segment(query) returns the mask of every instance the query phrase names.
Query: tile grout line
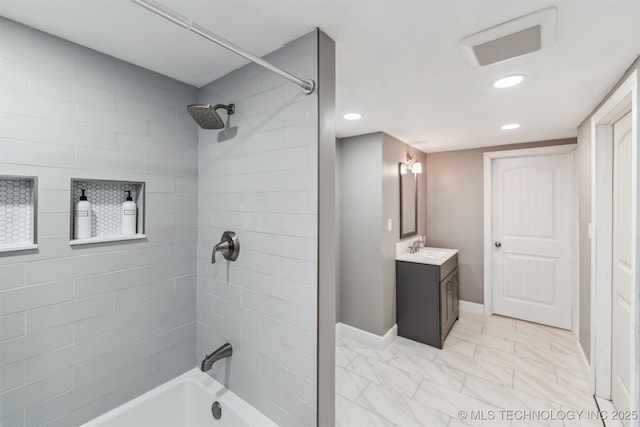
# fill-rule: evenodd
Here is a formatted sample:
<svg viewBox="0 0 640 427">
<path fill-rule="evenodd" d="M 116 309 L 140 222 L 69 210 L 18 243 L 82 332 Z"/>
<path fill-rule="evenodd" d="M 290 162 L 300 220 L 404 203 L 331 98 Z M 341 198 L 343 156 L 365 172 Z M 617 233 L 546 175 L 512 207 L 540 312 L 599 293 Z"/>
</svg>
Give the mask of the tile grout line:
<svg viewBox="0 0 640 427">
<path fill-rule="evenodd" d="M 380 414 L 377 412 L 375 412 L 364 406 L 354 400 L 346 399 L 349 400 L 354 404 L 358 406 L 368 412 L 374 415 L 383 419 L 391 424 L 395 426 L 396 424 L 392 422 L 384 416 Z M 364 388 L 356 400 L 363 395 L 366 390 L 373 382 L 370 381 L 368 385 Z"/>
<path fill-rule="evenodd" d="M 412 399 L 414 399 L 418 391 L 421 387 L 425 380 L 423 377 L 422 377 L 420 382 L 418 384 L 415 391 L 414 392 L 410 397 Z"/>
</svg>

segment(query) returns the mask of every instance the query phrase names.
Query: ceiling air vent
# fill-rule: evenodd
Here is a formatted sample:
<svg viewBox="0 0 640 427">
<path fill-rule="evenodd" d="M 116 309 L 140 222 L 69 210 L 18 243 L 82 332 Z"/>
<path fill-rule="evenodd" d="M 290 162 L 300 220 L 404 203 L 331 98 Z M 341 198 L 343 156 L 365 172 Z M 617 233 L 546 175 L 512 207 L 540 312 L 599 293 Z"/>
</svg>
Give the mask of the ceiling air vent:
<svg viewBox="0 0 640 427">
<path fill-rule="evenodd" d="M 461 40 L 467 59 L 475 66 L 484 66 L 506 61 L 534 52 L 551 45 L 555 40 L 556 7 L 549 7 L 490 28 L 466 37 Z"/>
</svg>

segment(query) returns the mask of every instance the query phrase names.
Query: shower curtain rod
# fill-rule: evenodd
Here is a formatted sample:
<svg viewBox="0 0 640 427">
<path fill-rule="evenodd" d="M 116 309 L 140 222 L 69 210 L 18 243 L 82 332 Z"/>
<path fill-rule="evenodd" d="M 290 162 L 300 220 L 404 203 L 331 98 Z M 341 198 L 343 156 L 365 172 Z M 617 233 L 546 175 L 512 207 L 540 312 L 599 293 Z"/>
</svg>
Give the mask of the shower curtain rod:
<svg viewBox="0 0 640 427">
<path fill-rule="evenodd" d="M 226 39 L 210 31 L 187 18 L 164 6 L 152 0 L 130 0 L 133 2 L 162 17 L 184 28 L 189 30 L 202 37 L 217 44 L 222 47 L 245 58 L 270 71 L 300 86 L 305 94 L 312 94 L 316 85 L 312 79 L 303 80 L 275 66 L 261 58 L 238 46 Z"/>
</svg>

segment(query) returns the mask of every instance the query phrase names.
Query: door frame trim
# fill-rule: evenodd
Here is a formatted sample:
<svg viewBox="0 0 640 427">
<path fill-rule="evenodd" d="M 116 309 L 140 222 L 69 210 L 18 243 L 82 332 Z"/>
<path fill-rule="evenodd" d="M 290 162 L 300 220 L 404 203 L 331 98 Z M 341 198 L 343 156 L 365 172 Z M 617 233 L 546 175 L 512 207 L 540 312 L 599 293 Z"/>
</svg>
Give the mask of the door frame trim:
<svg viewBox="0 0 640 427">
<path fill-rule="evenodd" d="M 636 69 L 593 115 L 591 121 L 591 158 L 592 222 L 594 231 L 591 242 L 591 308 L 591 387 L 596 395 L 611 400 L 611 392 L 612 296 L 612 259 L 613 159 L 613 124 L 626 113 L 631 111 L 632 117 L 632 199 L 631 203 L 632 215 L 631 232 L 635 238 L 631 240 L 631 278 L 631 304 L 632 318 L 630 346 L 632 352 L 630 360 L 630 394 L 631 410 L 639 411 L 640 387 L 640 348 L 640 304 L 640 260 L 638 256 L 640 221 L 640 207 L 638 203 L 640 156 L 638 133 L 639 116 L 638 103 L 638 72 Z M 637 420 L 632 425 L 640 425 Z"/>
<path fill-rule="evenodd" d="M 484 173 L 484 224 L 483 251 L 484 273 L 483 277 L 484 299 L 484 316 L 489 318 L 493 313 L 493 288 L 492 253 L 493 243 L 491 223 L 492 213 L 492 188 L 493 162 L 498 159 L 532 157 L 537 156 L 547 156 L 574 153 L 578 144 L 563 144 L 532 148 L 487 152 L 483 153 Z M 572 275 L 571 282 L 572 332 L 577 335 L 579 331 L 578 302 L 578 257 L 574 256 L 571 260 L 571 271 Z M 571 221 L 575 226 L 571 233 L 571 253 L 576 254 L 578 246 L 577 193 L 577 188 L 575 180 L 575 174 L 571 172 L 571 196 L 573 200 L 571 216 Z"/>
</svg>

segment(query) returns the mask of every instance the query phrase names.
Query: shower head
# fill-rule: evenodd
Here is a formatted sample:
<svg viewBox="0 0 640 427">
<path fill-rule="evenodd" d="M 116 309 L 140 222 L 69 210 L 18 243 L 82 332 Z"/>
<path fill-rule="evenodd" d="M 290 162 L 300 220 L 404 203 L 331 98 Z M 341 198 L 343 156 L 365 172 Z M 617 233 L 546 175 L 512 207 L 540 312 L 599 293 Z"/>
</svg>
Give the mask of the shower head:
<svg viewBox="0 0 640 427">
<path fill-rule="evenodd" d="M 235 104 L 226 105 L 219 104 L 212 106 L 209 104 L 193 104 L 186 107 L 189 113 L 200 127 L 204 129 L 221 129 L 225 127 L 225 125 L 223 121 L 215 110 L 222 108 L 227 110 L 229 116 L 235 113 Z"/>
</svg>

